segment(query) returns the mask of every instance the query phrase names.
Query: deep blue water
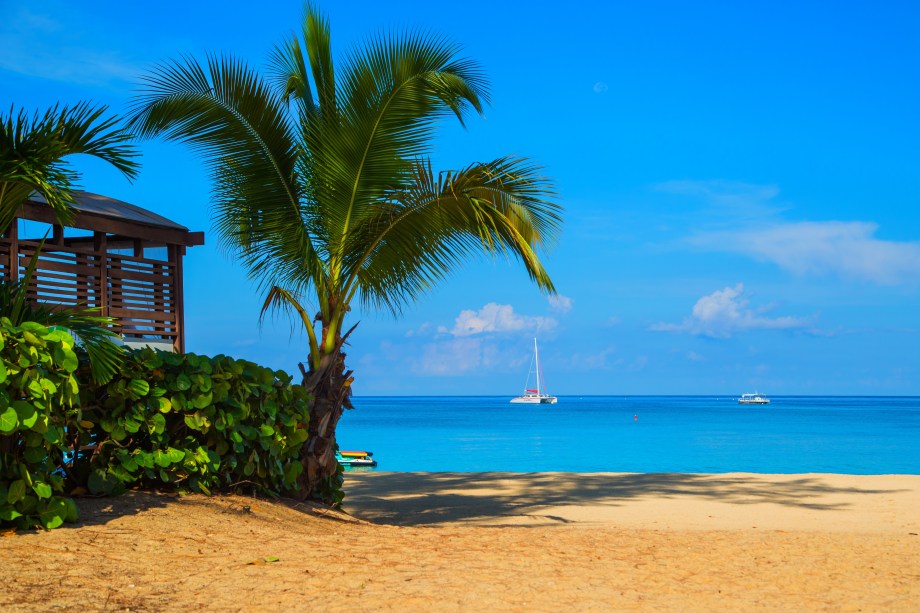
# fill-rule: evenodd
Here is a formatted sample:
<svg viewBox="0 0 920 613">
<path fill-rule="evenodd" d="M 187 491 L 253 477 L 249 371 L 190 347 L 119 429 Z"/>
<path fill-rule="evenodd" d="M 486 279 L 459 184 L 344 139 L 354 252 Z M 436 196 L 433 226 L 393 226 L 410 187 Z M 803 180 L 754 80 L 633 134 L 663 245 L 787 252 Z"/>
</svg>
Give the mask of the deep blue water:
<svg viewBox="0 0 920 613">
<path fill-rule="evenodd" d="M 466 471 L 677 472 L 710 473 L 732 472 L 787 473 L 822 472 L 857 474 L 920 474 L 920 397 L 772 397 L 768 406 L 741 406 L 731 397 L 678 397 L 628 396 L 560 397 L 557 405 L 512 405 L 503 397 L 354 397 L 355 410 L 346 412 L 338 427 L 340 448 L 372 450 L 380 471 Z"/>
</svg>

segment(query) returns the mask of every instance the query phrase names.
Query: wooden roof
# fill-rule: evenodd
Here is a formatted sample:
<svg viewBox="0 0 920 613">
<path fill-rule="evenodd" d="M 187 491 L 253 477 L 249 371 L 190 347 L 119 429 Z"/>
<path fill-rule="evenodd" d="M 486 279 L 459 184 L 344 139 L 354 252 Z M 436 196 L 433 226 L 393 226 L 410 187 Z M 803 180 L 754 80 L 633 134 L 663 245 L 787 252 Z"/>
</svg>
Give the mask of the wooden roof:
<svg viewBox="0 0 920 613">
<path fill-rule="evenodd" d="M 187 246 L 195 246 L 204 244 L 204 232 L 190 232 L 188 228 L 150 211 L 129 203 L 105 196 L 84 191 L 73 191 L 75 213 L 71 227 L 126 236 L 167 244 Z M 52 224 L 56 223 L 56 218 L 44 198 L 34 192 L 24 205 L 19 217 Z"/>
</svg>

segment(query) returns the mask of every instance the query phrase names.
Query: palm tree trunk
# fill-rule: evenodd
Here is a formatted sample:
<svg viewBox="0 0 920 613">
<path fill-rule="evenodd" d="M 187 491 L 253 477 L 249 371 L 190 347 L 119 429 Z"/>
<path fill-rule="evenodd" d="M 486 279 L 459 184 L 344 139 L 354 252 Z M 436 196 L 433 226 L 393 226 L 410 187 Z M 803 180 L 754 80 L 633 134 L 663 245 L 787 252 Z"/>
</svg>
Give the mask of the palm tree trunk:
<svg viewBox="0 0 920 613">
<path fill-rule="evenodd" d="M 341 350 L 343 338 L 336 343 L 332 353 L 322 355 L 318 365 L 311 364 L 309 372 L 300 365 L 303 376 L 303 385 L 312 396 L 309 406 L 308 438 L 304 445 L 302 462 L 305 467 L 300 479 L 300 499 L 318 498 L 328 503 L 337 502 L 334 495 L 340 491 L 341 483 L 337 481 L 338 465 L 335 455 L 337 447 L 335 436 L 337 424 L 346 408 L 352 408 L 350 400 L 351 393 L 352 371 L 345 369 L 345 355 Z"/>
</svg>

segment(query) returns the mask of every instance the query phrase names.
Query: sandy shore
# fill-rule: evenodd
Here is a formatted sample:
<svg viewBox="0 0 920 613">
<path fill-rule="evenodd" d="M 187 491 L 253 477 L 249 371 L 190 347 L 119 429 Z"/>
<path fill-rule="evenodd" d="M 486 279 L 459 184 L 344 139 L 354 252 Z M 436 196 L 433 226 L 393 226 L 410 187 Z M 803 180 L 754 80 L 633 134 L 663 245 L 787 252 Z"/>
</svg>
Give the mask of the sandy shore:
<svg viewBox="0 0 920 613">
<path fill-rule="evenodd" d="M 680 474 L 647 474 L 497 473 L 358 473 L 349 476 L 347 508 L 357 516 L 379 523 L 402 525 L 508 525 L 541 526 L 568 524 L 613 525 L 621 528 L 683 530 L 783 530 L 907 534 L 920 531 L 920 476 L 906 475 L 861 476 L 828 474 L 766 475 L 743 473 L 708 475 Z"/>
<path fill-rule="evenodd" d="M 483 473 L 457 474 L 368 473 L 349 476 L 346 516 L 311 506 L 238 497 L 169 496 L 134 492 L 114 499 L 80 500 L 81 524 L 52 532 L 0 535 L 0 610 L 26 611 L 60 609 L 113 610 L 324 611 L 465 611 L 482 609 L 499 611 L 740 610 L 920 611 L 920 476 L 532 474 Z"/>
</svg>

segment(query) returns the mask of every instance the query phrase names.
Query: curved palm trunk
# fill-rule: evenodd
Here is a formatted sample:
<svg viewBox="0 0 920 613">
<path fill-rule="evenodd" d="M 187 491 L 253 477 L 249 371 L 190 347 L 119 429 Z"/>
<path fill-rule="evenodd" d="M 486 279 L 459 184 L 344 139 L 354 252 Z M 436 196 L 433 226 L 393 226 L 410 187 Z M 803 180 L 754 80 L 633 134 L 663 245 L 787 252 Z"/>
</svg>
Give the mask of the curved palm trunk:
<svg viewBox="0 0 920 613">
<path fill-rule="evenodd" d="M 335 454 L 337 446 L 335 436 L 337 424 L 346 408 L 352 408 L 350 400 L 351 393 L 352 371 L 345 368 L 345 354 L 341 350 L 344 339 L 338 339 L 331 353 L 322 355 L 317 365 L 311 364 L 309 372 L 300 364 L 304 387 L 313 395 L 309 407 L 308 439 L 304 444 L 303 460 L 304 470 L 301 477 L 300 498 L 304 499 L 310 497 L 319 498 L 328 503 L 338 502 L 333 498 L 340 485 L 334 482 L 339 469 Z"/>
</svg>

